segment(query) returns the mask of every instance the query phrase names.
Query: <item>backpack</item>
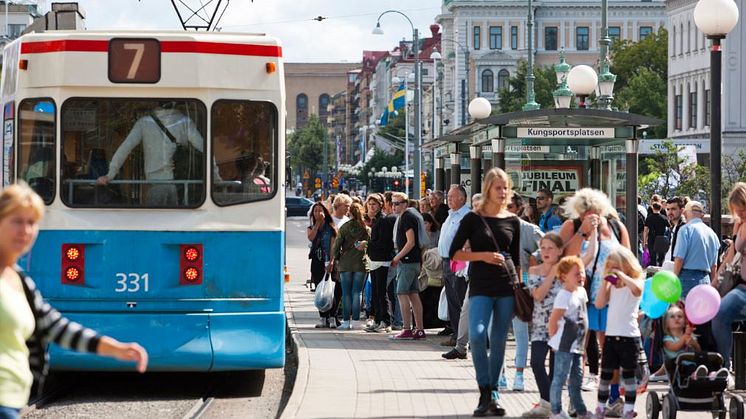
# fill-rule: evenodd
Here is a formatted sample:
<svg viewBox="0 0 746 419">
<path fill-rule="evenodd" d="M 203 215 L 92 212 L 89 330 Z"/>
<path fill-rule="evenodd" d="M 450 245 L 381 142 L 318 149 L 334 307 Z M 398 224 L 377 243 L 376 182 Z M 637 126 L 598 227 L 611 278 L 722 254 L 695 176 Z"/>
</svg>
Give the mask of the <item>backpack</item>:
<svg viewBox="0 0 746 419">
<path fill-rule="evenodd" d="M 430 247 L 431 243 L 430 237 L 425 227 L 424 220 L 420 213 L 416 210 L 412 208 L 408 208 L 406 211 L 417 218 L 418 226 L 417 235 L 418 233 L 418 240 L 420 249 L 424 249 Z"/>
</svg>

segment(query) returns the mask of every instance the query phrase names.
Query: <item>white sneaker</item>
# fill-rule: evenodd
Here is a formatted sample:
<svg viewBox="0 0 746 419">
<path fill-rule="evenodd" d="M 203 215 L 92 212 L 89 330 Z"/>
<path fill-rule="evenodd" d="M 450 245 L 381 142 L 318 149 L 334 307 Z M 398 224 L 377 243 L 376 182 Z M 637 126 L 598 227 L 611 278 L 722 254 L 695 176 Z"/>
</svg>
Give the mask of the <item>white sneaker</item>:
<svg viewBox="0 0 746 419">
<path fill-rule="evenodd" d="M 352 320 L 351 322 L 350 320 L 350 324 L 349 328 L 350 330 L 359 329 L 361 328 L 361 322 L 359 321 Z"/>
<path fill-rule="evenodd" d="M 532 418 L 549 418 L 551 415 L 551 404 L 544 400 L 540 400 L 540 402 L 534 405 L 532 409 L 523 413 L 521 417 Z"/>
<path fill-rule="evenodd" d="M 588 374 L 585 378 L 581 386 L 581 390 L 589 392 L 590 391 L 596 391 L 598 388 L 598 376 L 593 374 Z"/>
<path fill-rule="evenodd" d="M 337 327 L 337 322 L 336 318 L 332 317 L 331 317 L 327 320 L 329 320 L 329 327 L 332 329 L 336 329 Z"/>
<path fill-rule="evenodd" d="M 365 324 L 366 329 L 367 328 L 375 326 L 376 324 L 374 319 L 368 319 Z"/>
<path fill-rule="evenodd" d="M 624 402 L 622 397 L 620 397 L 614 401 L 614 403 L 608 405 L 605 410 L 605 417 L 622 417 L 623 412 L 624 408 Z"/>
<path fill-rule="evenodd" d="M 329 322 L 327 318 L 322 317 L 319 321 L 315 326 L 315 328 L 328 328 L 329 326 Z"/>
<path fill-rule="evenodd" d="M 344 320 L 339 327 L 339 329 L 343 330 L 347 330 L 351 329 L 351 326 L 350 321 L 346 320 Z"/>
<path fill-rule="evenodd" d="M 561 413 L 553 414 L 551 414 L 550 418 L 553 419 L 570 419 L 570 415 L 569 417 L 568 414 L 563 411 L 559 412 Z"/>
</svg>

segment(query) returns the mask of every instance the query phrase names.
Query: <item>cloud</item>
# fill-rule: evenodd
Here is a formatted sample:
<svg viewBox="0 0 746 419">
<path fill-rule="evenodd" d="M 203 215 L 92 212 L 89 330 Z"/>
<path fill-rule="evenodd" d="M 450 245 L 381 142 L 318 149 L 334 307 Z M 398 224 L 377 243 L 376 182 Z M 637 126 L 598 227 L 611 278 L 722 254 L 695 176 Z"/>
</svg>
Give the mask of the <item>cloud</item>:
<svg viewBox="0 0 746 419">
<path fill-rule="evenodd" d="M 440 10 L 441 0 L 389 0 L 372 3 L 353 0 L 255 0 L 232 0 L 227 3 L 228 7 L 218 26 L 224 31 L 237 32 L 267 33 L 282 40 L 286 62 L 354 62 L 362 60 L 362 50 L 390 50 L 403 38 L 412 39 L 411 27 L 405 18 L 392 13 L 382 17 L 381 24 L 384 31 L 384 36 L 371 35 L 378 14 L 388 9 L 398 9 L 407 15 L 418 29 L 422 38 L 430 35 L 429 27 Z M 165 0 L 77 0 L 86 13 L 86 27 L 91 30 L 112 29 L 145 29 L 180 30 L 181 25 L 171 3 Z M 182 0 L 192 6 L 199 4 L 200 0 Z M 325 21 L 311 20 L 318 16 L 325 16 Z"/>
</svg>

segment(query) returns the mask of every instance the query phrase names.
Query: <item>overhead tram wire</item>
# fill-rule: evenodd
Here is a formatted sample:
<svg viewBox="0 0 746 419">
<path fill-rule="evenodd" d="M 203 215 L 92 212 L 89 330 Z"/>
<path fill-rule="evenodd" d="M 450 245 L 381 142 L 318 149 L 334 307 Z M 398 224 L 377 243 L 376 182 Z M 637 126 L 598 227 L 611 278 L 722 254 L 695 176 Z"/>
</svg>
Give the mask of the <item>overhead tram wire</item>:
<svg viewBox="0 0 746 419">
<path fill-rule="evenodd" d="M 368 13 L 352 14 L 348 15 L 326 16 L 321 15 L 311 18 L 278 21 L 262 22 L 256 22 L 238 25 L 228 25 L 221 28 L 236 28 L 263 25 L 279 24 L 294 23 L 298 23 L 312 21 L 316 21 L 320 22 L 324 20 L 335 19 L 340 19 L 360 17 L 377 16 L 381 13 L 377 12 L 366 12 Z M 430 8 L 401 9 L 406 12 L 413 12 L 431 10 L 437 10 L 437 8 L 428 7 Z"/>
</svg>

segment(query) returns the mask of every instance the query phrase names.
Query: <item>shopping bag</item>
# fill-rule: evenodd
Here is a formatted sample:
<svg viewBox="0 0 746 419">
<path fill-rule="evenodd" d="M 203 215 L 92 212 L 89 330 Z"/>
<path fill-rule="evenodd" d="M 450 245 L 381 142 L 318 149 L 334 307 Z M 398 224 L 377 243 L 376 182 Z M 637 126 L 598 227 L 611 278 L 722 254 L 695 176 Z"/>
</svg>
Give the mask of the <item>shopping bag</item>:
<svg viewBox="0 0 746 419">
<path fill-rule="evenodd" d="M 650 265 L 651 260 L 650 256 L 649 249 L 645 248 L 642 255 L 642 266 L 644 267 L 648 267 L 646 266 Z"/>
<path fill-rule="evenodd" d="M 314 299 L 314 304 L 320 312 L 324 312 L 329 311 L 333 307 L 334 297 L 334 291 L 335 283 L 331 279 L 330 273 L 327 273 L 323 279 L 316 288 Z"/>
<path fill-rule="evenodd" d="M 441 291 L 438 308 L 438 316 L 440 320 L 445 321 L 450 321 L 448 310 L 448 306 L 446 294 L 446 287 L 443 287 Z"/>
</svg>

